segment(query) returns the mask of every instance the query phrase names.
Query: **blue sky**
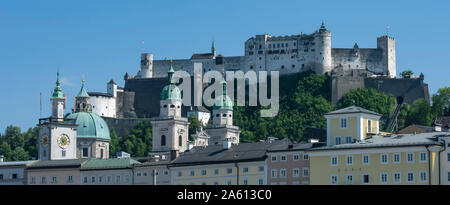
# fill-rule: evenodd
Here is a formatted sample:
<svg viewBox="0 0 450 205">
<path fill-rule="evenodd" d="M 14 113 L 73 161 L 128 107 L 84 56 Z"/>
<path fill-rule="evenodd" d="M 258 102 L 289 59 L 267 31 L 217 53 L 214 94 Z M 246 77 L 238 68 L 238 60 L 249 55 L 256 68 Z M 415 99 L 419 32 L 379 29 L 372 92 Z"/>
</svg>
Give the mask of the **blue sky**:
<svg viewBox="0 0 450 205">
<path fill-rule="evenodd" d="M 11 1 L 1 0 L 0 5 L 0 97 L 0 133 L 9 125 L 18 125 L 24 130 L 37 124 L 40 115 L 39 106 L 39 92 L 43 94 L 43 117 L 49 116 L 50 111 L 49 96 L 55 85 L 56 71 L 60 69 L 63 91 L 68 97 L 67 113 L 73 106 L 73 96 L 79 91 L 83 75 L 86 81 L 86 86 L 89 91 L 106 92 L 106 83 L 113 78 L 120 86 L 124 85 L 123 76 L 125 72 L 135 75 L 139 68 L 140 52 L 154 52 L 155 59 L 174 58 L 189 58 L 193 52 L 208 52 L 213 38 L 216 43 L 217 52 L 227 56 L 243 55 L 245 40 L 257 34 L 267 33 L 271 35 L 291 35 L 303 32 L 310 33 L 319 28 L 322 20 L 332 33 L 332 47 L 351 48 L 356 41 L 360 48 L 376 47 L 376 37 L 386 34 L 386 25 L 390 26 L 389 34 L 396 38 L 397 64 L 398 73 L 409 68 L 417 74 L 423 71 L 432 95 L 439 88 L 450 85 L 450 69 L 447 62 L 450 58 L 449 46 L 450 20 L 450 1 L 370 1 L 364 2 L 360 1 L 267 1 L 263 0 L 253 1 L 232 0 L 222 1 L 152 1 L 146 0 L 120 1 L 106 0 L 86 1 L 82 0 L 72 1 L 27 1 L 17 0 Z"/>
</svg>

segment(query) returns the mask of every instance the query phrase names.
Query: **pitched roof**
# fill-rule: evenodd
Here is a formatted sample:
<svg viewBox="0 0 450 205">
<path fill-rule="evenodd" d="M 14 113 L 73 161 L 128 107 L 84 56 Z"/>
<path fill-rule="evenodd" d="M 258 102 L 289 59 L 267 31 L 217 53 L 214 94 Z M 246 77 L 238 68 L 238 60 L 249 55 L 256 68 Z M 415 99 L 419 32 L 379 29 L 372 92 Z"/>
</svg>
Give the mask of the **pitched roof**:
<svg viewBox="0 0 450 205">
<path fill-rule="evenodd" d="M 375 115 L 382 116 L 381 114 L 359 107 L 355 106 L 350 106 L 345 108 L 333 111 L 325 114 L 326 115 L 346 114 L 353 113 L 363 113 Z"/>
<path fill-rule="evenodd" d="M 44 169 L 49 168 L 47 169 L 54 168 L 68 168 L 72 167 L 73 168 L 80 167 L 83 163 L 87 161 L 89 159 L 68 159 L 66 160 L 40 160 L 30 165 L 28 169 Z"/>
<path fill-rule="evenodd" d="M 103 159 L 99 159 L 93 158 L 88 161 L 82 165 L 81 170 L 85 170 L 106 169 L 113 169 L 124 168 L 128 168 L 132 167 L 132 165 L 140 163 L 140 162 L 130 158 L 117 158 Z"/>
<path fill-rule="evenodd" d="M 196 147 L 192 148 L 189 152 L 185 152 L 176 159 L 172 161 L 171 166 L 186 166 L 200 164 L 207 164 L 228 163 L 245 161 L 249 161 L 262 160 L 266 158 L 266 153 L 267 149 L 280 143 L 284 143 L 280 139 L 275 141 L 269 142 L 268 141 L 262 142 L 246 143 L 234 144 L 228 149 L 224 149 L 222 145 L 212 145 L 204 147 Z"/>
<path fill-rule="evenodd" d="M 193 54 L 191 57 L 191 59 L 213 59 L 214 55 L 211 53 L 199 53 L 197 54 Z"/>
<path fill-rule="evenodd" d="M 399 134 L 411 134 L 415 132 L 418 133 L 429 132 L 433 132 L 435 127 L 412 124 L 402 129 L 397 132 Z"/>
<path fill-rule="evenodd" d="M 394 134 L 385 136 L 379 135 L 375 135 L 362 141 L 354 143 L 329 146 L 310 149 L 310 151 L 319 150 L 324 150 L 347 149 L 367 148 L 386 147 L 391 147 L 412 146 L 435 145 L 440 145 L 441 143 L 437 141 L 437 137 L 446 136 L 450 136 L 450 132 L 433 132 L 429 133 L 409 134 Z"/>
</svg>

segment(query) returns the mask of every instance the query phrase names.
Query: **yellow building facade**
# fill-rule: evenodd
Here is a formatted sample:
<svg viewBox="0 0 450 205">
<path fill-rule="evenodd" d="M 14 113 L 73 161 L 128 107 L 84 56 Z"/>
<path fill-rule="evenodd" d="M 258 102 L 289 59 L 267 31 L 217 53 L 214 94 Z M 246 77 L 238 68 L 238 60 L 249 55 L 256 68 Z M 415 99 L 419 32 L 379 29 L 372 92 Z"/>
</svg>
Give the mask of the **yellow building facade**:
<svg viewBox="0 0 450 205">
<path fill-rule="evenodd" d="M 310 181 L 311 185 L 361 185 L 365 184 L 376 185 L 421 185 L 438 184 L 439 176 L 438 163 L 438 159 L 437 155 L 440 149 L 440 146 L 433 146 L 422 145 L 418 146 L 390 147 L 391 146 L 354 149 L 348 149 L 344 148 L 340 149 L 316 150 L 309 153 L 311 158 L 310 165 L 311 172 Z"/>
<path fill-rule="evenodd" d="M 327 144 L 328 146 L 354 142 L 363 140 L 369 136 L 375 134 L 379 134 L 379 120 L 382 116 L 380 114 L 367 110 L 354 106 L 338 110 L 325 114 L 325 118 L 327 119 Z"/>
<path fill-rule="evenodd" d="M 437 139 L 438 133 L 407 134 L 401 135 L 380 135 L 380 127 L 379 120 L 382 115 L 356 106 L 352 106 L 325 114 L 327 121 L 327 142 L 326 146 L 314 148 L 307 151 L 310 157 L 310 185 L 362 185 L 366 184 L 375 185 L 420 185 L 439 184 L 439 153 L 445 148 Z"/>
</svg>

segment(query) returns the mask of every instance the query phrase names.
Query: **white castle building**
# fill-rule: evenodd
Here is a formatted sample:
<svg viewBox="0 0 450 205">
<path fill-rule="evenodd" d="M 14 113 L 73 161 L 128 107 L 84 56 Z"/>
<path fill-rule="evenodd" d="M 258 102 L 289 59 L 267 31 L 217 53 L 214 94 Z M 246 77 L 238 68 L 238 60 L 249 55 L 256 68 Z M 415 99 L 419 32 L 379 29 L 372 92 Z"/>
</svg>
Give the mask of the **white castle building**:
<svg viewBox="0 0 450 205">
<path fill-rule="evenodd" d="M 377 39 L 377 48 L 359 48 L 356 43 L 353 48 L 332 48 L 331 41 L 331 32 L 325 28 L 324 23 L 318 30 L 311 34 L 305 34 L 286 36 L 271 36 L 267 34 L 253 36 L 245 42 L 245 52 L 244 56 L 239 56 L 225 57 L 221 55 L 216 55 L 216 48 L 213 40 L 211 49 L 211 53 L 203 53 L 193 54 L 190 59 L 184 59 L 174 60 L 174 70 L 181 70 L 186 71 L 192 75 L 195 62 L 202 62 L 203 72 L 214 70 L 221 71 L 223 67 L 227 70 L 240 70 L 246 72 L 250 70 L 279 71 L 281 75 L 306 71 L 311 70 L 321 74 L 333 72 L 348 74 L 355 70 L 362 71 L 374 75 L 393 77 L 397 76 L 396 75 L 395 39 L 388 36 L 382 36 Z M 134 78 L 162 78 L 167 76 L 166 70 L 170 65 L 170 60 L 153 60 L 153 54 L 144 52 L 141 56 L 141 69 Z"/>
</svg>

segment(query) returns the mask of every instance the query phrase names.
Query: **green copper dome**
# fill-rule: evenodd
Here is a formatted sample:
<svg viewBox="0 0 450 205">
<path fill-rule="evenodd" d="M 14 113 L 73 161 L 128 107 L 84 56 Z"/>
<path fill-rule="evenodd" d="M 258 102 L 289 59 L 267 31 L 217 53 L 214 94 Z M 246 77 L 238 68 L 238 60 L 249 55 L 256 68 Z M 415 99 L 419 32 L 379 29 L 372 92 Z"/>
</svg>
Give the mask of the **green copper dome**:
<svg viewBox="0 0 450 205">
<path fill-rule="evenodd" d="M 66 117 L 66 119 L 70 119 L 74 120 L 77 125 L 77 138 L 90 138 L 103 139 L 110 140 L 110 135 L 109 128 L 105 121 L 98 115 L 94 113 L 80 112 L 75 112 L 77 113 L 73 113 Z"/>
<path fill-rule="evenodd" d="M 232 110 L 233 108 L 233 103 L 231 99 L 231 98 L 226 95 L 222 95 L 218 97 L 215 100 L 214 104 L 213 109 L 227 109 Z"/>
<path fill-rule="evenodd" d="M 169 85 L 167 85 L 162 89 L 161 94 L 161 100 L 175 99 L 180 100 L 181 100 L 181 92 L 177 86 L 172 82 L 172 78 L 174 71 L 173 67 L 172 66 L 172 60 L 171 63 L 168 73 L 168 77 Z"/>
<path fill-rule="evenodd" d="M 64 98 L 62 90 L 60 86 L 59 76 L 59 72 L 57 72 L 57 77 L 56 86 L 53 92 L 52 97 L 53 98 L 57 98 L 62 99 Z"/>
</svg>

